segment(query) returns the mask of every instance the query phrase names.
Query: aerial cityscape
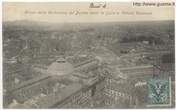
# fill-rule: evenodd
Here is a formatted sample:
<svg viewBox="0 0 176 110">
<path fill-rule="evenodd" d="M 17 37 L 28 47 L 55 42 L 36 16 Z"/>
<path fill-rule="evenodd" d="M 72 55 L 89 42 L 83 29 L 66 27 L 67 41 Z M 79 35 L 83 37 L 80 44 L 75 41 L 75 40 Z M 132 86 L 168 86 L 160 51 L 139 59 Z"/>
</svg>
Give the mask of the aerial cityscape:
<svg viewBox="0 0 176 110">
<path fill-rule="evenodd" d="M 146 108 L 148 100 L 147 97 L 148 90 L 146 79 L 151 78 L 166 77 L 171 77 L 171 106 L 168 107 L 175 107 L 175 73 L 174 69 L 175 65 L 174 28 L 174 21 L 154 21 L 132 22 L 118 22 L 96 23 L 56 23 L 38 22 L 26 20 L 19 20 L 17 21 L 9 21 L 3 22 L 3 103 L 3 107 L 6 108 L 58 108 L 98 108 L 102 109 L 119 108 Z"/>
</svg>

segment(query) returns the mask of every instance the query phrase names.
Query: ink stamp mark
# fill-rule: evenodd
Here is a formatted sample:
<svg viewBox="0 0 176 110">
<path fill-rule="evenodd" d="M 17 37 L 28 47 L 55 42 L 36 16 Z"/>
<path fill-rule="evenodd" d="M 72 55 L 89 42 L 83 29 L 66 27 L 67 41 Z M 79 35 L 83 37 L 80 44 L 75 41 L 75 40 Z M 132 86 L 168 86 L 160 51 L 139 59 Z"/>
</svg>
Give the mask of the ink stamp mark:
<svg viewBox="0 0 176 110">
<path fill-rule="evenodd" d="M 171 79 L 168 77 L 160 77 L 158 78 L 152 78 L 147 81 L 148 91 L 148 106 L 169 106 L 171 103 L 171 84 L 170 86 Z"/>
</svg>

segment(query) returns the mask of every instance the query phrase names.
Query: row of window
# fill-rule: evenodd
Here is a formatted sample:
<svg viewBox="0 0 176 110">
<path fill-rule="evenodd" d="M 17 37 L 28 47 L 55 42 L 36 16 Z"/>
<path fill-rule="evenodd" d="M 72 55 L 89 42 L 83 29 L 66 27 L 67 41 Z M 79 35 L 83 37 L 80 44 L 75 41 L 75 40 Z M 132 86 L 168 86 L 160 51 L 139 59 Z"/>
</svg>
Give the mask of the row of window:
<svg viewBox="0 0 176 110">
<path fill-rule="evenodd" d="M 116 84 L 123 83 L 123 80 L 119 81 L 120 80 L 108 79 L 107 77 L 106 81 L 106 85 Z"/>
<path fill-rule="evenodd" d="M 109 98 L 104 101 L 105 106 L 110 106 L 114 103 L 115 103 L 113 99 L 109 99 Z"/>
<path fill-rule="evenodd" d="M 121 97 L 126 98 L 124 99 L 129 99 L 131 96 L 127 94 L 120 92 L 109 89 L 105 89 L 105 95 L 106 95 L 115 99 L 116 100 L 117 100 Z"/>
<path fill-rule="evenodd" d="M 149 73 L 153 72 L 153 67 L 150 67 L 146 68 L 136 69 L 124 70 L 124 73 L 140 73 L 138 72 L 142 73 L 146 73 L 149 72 Z"/>
<path fill-rule="evenodd" d="M 66 104 L 62 106 L 62 107 L 66 108 L 64 107 L 68 108 L 73 106 L 74 105 L 81 105 L 87 101 L 91 96 L 91 90 L 89 90 L 85 92 L 80 92 L 76 94 L 72 97 L 71 98 L 69 101 L 68 99 L 66 103 L 65 101 Z"/>
<path fill-rule="evenodd" d="M 80 107 L 86 103 L 87 103 L 89 98 L 85 97 L 82 97 L 76 100 L 74 100 L 74 99 L 62 106 L 64 108 L 74 107 L 74 105 L 79 105 Z"/>
</svg>

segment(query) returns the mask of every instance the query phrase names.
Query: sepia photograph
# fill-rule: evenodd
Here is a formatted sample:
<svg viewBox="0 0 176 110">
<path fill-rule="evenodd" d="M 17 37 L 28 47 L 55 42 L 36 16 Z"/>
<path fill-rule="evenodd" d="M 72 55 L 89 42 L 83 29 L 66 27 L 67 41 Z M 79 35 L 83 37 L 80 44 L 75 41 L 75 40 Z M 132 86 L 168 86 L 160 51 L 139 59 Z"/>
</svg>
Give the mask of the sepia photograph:
<svg viewBox="0 0 176 110">
<path fill-rule="evenodd" d="M 152 3 L 142 2 L 64 2 L 49 3 L 29 2 L 3 2 L 2 6 L 3 16 L 2 28 L 3 66 L 3 91 L 3 108 L 6 109 L 146 109 L 175 108 L 175 31 L 174 6 L 172 2 L 162 3 L 156 2 Z"/>
</svg>

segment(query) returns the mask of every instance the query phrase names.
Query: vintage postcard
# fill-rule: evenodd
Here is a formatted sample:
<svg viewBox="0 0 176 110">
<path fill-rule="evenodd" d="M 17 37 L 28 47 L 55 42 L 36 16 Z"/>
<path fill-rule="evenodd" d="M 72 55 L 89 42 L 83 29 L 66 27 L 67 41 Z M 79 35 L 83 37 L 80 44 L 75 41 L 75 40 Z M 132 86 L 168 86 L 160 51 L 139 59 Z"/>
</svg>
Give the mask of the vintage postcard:
<svg viewBox="0 0 176 110">
<path fill-rule="evenodd" d="M 175 3 L 170 1 L 160 1 L 150 2 L 146 0 L 146 2 L 44 2 L 4 2 L 2 7 L 3 15 L 2 31 L 3 35 L 3 108 L 17 109 L 21 108 L 38 109 L 122 109 L 136 109 L 140 108 L 144 109 L 165 108 L 175 108 L 175 48 L 174 9 Z"/>
</svg>

